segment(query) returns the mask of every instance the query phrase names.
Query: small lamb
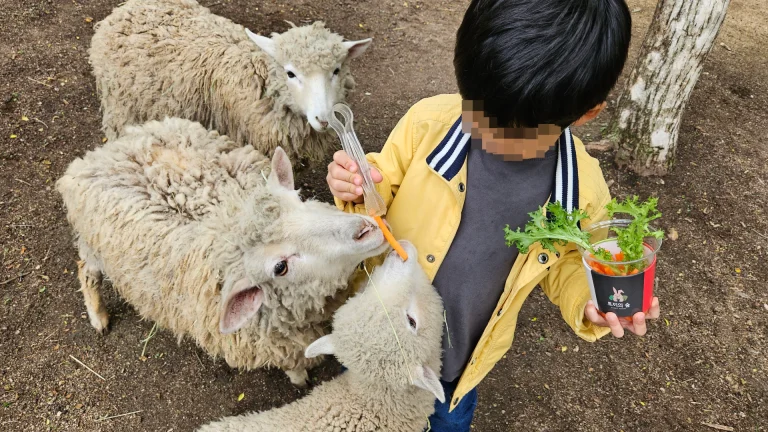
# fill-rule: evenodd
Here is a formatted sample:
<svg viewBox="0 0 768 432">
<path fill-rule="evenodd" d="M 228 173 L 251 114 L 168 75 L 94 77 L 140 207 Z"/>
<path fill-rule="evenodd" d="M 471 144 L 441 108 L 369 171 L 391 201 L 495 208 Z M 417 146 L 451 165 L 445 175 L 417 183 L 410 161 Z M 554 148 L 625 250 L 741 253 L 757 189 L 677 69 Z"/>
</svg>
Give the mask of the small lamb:
<svg viewBox="0 0 768 432">
<path fill-rule="evenodd" d="M 307 396 L 286 406 L 263 412 L 225 418 L 201 427 L 198 432 L 285 432 L 336 431 L 359 432 L 383 431 L 394 432 L 422 432 L 428 426 L 428 417 L 433 413 L 435 397 L 443 403 L 444 393 L 436 371 L 440 372 L 443 311 L 442 301 L 415 258 L 403 262 L 393 251 L 374 272 L 370 283 L 364 290 L 348 300 L 334 315 L 333 332 L 315 341 L 306 350 L 307 357 L 333 353 L 348 370 L 335 379 L 320 385 Z M 409 257 L 416 257 L 417 253 L 412 244 L 402 241 Z"/>
<path fill-rule="evenodd" d="M 324 27 L 322 22 L 292 28 L 281 34 L 273 34 L 271 38 L 256 35 L 228 19 L 214 14 L 193 0 L 129 0 L 96 25 L 89 52 L 89 56 L 103 115 L 103 131 L 110 140 L 117 138 L 127 125 L 162 119 L 166 116 L 178 117 L 200 122 L 209 128 L 229 136 L 241 145 L 251 144 L 268 156 L 281 145 L 294 160 L 299 157 L 322 158 L 338 141 L 326 126 L 334 104 L 345 100 L 355 84 L 349 70 L 349 60 L 359 56 L 371 45 L 371 39 L 347 41 Z"/>
<path fill-rule="evenodd" d="M 91 324 L 102 334 L 108 327 L 108 316 L 98 291 L 102 276 L 107 276 L 121 296 L 144 317 L 175 333 L 180 340 L 187 334 L 212 356 L 222 356 L 230 366 L 248 369 L 269 366 L 281 367 L 295 385 L 305 385 L 308 369 L 322 360 L 304 358 L 304 350 L 310 343 L 328 332 L 323 328 L 347 291 L 348 280 L 361 260 L 386 252 L 388 245 L 375 222 L 367 217 L 345 214 L 327 204 L 311 200 L 303 202 L 294 186 L 292 167 L 286 154 L 278 146 L 271 162 L 251 146 L 239 147 L 234 141 L 189 120 L 172 118 L 127 128 L 124 136 L 73 161 L 56 185 L 66 207 L 68 221 L 75 231 L 80 258 L 79 278 Z"/>
</svg>

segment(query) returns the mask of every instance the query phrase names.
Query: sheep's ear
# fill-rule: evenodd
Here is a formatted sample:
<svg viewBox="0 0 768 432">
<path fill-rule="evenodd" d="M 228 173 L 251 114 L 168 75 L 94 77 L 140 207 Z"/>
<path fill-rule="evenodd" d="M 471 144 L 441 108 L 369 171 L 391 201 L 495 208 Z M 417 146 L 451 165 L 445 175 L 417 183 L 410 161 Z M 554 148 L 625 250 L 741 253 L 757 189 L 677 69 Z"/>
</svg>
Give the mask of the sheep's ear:
<svg viewBox="0 0 768 432">
<path fill-rule="evenodd" d="M 414 369 L 413 384 L 418 387 L 433 393 L 437 399 L 442 403 L 446 402 L 443 387 L 436 373 L 432 369 L 427 366 L 419 366 Z"/>
<path fill-rule="evenodd" d="M 372 38 L 356 41 L 349 41 L 343 42 L 344 47 L 347 49 L 348 53 L 347 58 L 352 59 L 358 57 L 364 53 L 372 43 Z"/>
<path fill-rule="evenodd" d="M 305 353 L 305 358 L 312 358 L 316 357 L 320 355 L 331 355 L 335 354 L 335 349 L 332 338 L 332 335 L 328 335 L 320 338 L 315 341 L 306 348 Z"/>
<path fill-rule="evenodd" d="M 274 58 L 276 53 L 275 44 L 274 40 L 270 38 L 254 34 L 250 30 L 246 28 L 245 31 L 247 35 L 259 48 L 270 56 Z"/>
<path fill-rule="evenodd" d="M 287 154 L 281 147 L 277 147 L 273 155 L 271 163 L 271 171 L 268 180 L 270 184 L 280 186 L 289 190 L 294 190 L 294 180 L 291 162 Z"/>
<path fill-rule="evenodd" d="M 244 326 L 258 311 L 263 304 L 264 294 L 262 290 L 257 286 L 252 286 L 247 279 L 242 279 L 236 282 L 223 300 L 223 306 L 221 311 L 220 324 L 220 333 L 225 334 L 234 333 Z"/>
</svg>

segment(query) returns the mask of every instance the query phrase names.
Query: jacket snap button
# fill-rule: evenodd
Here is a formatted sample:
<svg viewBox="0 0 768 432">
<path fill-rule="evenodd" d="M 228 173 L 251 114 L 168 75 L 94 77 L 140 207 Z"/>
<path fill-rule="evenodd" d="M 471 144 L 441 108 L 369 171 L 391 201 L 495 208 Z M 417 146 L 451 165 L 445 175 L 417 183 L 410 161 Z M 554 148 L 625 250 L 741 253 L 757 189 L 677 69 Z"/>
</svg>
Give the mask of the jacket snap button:
<svg viewBox="0 0 768 432">
<path fill-rule="evenodd" d="M 435 261 L 435 257 L 431 254 L 428 254 L 426 258 L 429 263 L 433 263 Z"/>
<path fill-rule="evenodd" d="M 545 253 L 540 253 L 538 256 L 538 262 L 541 264 L 545 264 L 547 263 L 549 258 L 547 254 Z"/>
<path fill-rule="evenodd" d="M 461 183 L 459 183 L 458 188 L 459 192 L 462 192 L 462 194 L 465 190 L 465 186 L 463 182 Z"/>
</svg>

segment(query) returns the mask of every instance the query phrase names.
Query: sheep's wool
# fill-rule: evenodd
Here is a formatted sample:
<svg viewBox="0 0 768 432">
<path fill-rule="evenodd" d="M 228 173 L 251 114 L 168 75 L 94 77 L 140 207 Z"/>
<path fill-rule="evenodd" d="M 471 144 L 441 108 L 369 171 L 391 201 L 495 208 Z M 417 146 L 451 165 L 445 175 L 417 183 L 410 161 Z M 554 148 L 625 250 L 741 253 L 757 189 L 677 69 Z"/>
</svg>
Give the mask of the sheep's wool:
<svg viewBox="0 0 768 432">
<path fill-rule="evenodd" d="M 398 256 L 390 256 L 382 266 L 376 268 L 368 286 L 347 301 L 334 315 L 333 332 L 308 348 L 309 352 L 319 345 L 325 347 L 316 352 L 332 353 L 349 369 L 338 377 L 317 387 L 307 396 L 287 405 L 269 410 L 224 418 L 201 427 L 197 432 L 324 432 L 331 431 L 364 432 L 386 431 L 391 432 L 421 432 L 425 430 L 428 418 L 434 411 L 435 395 L 413 384 L 411 379 L 417 379 L 416 366 L 424 366 L 439 373 L 443 327 L 443 308 L 441 299 L 416 260 L 402 263 Z M 417 330 L 410 330 L 405 314 L 413 314 L 417 323 Z M 432 383 L 440 388 L 439 376 L 435 374 Z M 418 255 L 414 247 L 408 250 L 409 257 Z"/>
<path fill-rule="evenodd" d="M 123 298 L 144 317 L 175 333 L 180 339 L 187 334 L 212 356 L 223 357 L 231 367 L 246 368 L 274 366 L 287 370 L 301 370 L 316 365 L 320 360 L 304 358 L 303 351 L 311 342 L 326 333 L 322 325 L 334 310 L 327 297 L 346 290 L 348 274 L 300 281 L 302 290 L 275 293 L 265 290 L 264 303 L 255 322 L 234 334 L 222 334 L 219 329 L 222 291 L 228 280 L 244 278 L 243 251 L 258 244 L 277 241 L 285 237 L 285 230 L 281 225 L 281 201 L 266 186 L 265 177 L 271 173 L 270 161 L 251 146 L 240 147 L 232 140 L 191 121 L 174 118 L 126 128 L 124 136 L 73 161 L 56 186 L 63 198 L 69 221 L 75 232 L 81 258 L 103 272 Z"/>
<path fill-rule="evenodd" d="M 193 0 L 129 0 L 96 25 L 89 54 L 103 115 L 103 131 L 110 140 L 121 135 L 127 125 L 162 119 L 167 115 L 196 121 L 231 137 L 240 145 L 250 144 L 269 157 L 279 145 L 293 158 L 307 156 L 314 159 L 322 157 L 339 142 L 332 132 L 316 132 L 302 115 L 297 114 L 286 84 L 285 71 L 246 36 L 244 27 L 214 14 Z M 341 64 L 337 100 L 344 100 L 355 84 L 345 60 L 347 53 L 342 44 L 342 37 L 325 28 L 321 22 L 310 26 L 298 27 L 273 36 L 277 46 L 276 55 L 281 61 L 309 69 L 321 67 L 332 70 L 333 64 Z"/>
</svg>

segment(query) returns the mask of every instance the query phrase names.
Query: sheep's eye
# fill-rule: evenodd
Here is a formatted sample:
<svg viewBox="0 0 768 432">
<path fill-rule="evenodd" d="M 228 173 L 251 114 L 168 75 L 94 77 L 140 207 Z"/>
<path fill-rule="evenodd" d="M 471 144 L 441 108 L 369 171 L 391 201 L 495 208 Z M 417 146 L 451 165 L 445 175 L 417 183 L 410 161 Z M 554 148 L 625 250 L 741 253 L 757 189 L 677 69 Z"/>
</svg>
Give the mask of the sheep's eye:
<svg viewBox="0 0 768 432">
<path fill-rule="evenodd" d="M 288 266 L 287 262 L 284 260 L 277 263 L 274 268 L 274 274 L 277 276 L 284 276 L 287 274 L 288 270 Z"/>
<path fill-rule="evenodd" d="M 293 71 L 288 71 L 287 74 L 288 77 L 292 79 L 296 77 L 295 73 L 291 72 Z"/>
<path fill-rule="evenodd" d="M 336 68 L 333 73 L 334 75 L 338 75 L 340 73 L 340 69 L 338 68 Z"/>
<path fill-rule="evenodd" d="M 417 324 L 414 318 L 413 318 L 409 315 L 407 315 L 408 322 L 411 328 L 416 329 L 416 326 Z"/>
</svg>

